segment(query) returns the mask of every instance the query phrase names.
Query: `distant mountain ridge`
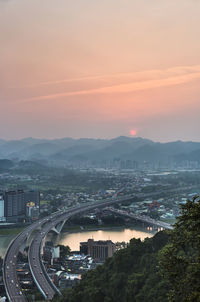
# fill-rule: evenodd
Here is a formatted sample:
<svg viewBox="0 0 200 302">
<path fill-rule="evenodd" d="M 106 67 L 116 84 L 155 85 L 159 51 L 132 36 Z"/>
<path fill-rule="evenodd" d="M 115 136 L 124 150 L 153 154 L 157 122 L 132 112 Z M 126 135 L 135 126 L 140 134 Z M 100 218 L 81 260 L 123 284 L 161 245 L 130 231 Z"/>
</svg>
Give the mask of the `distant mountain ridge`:
<svg viewBox="0 0 200 302">
<path fill-rule="evenodd" d="M 129 137 L 122 136 L 112 139 L 92 139 L 84 138 L 78 139 L 68 138 L 48 140 L 49 139 L 41 139 L 27 138 L 20 140 L 5 141 L 0 139 L 0 159 L 21 160 L 45 160 L 52 163 L 58 164 L 65 163 L 71 164 L 88 162 L 99 163 L 107 161 L 128 160 L 140 162 L 166 162 L 173 161 L 177 162 L 184 161 L 195 161 L 200 163 L 200 142 L 188 142 L 178 141 L 166 143 L 153 142 L 153 141 L 139 137 Z"/>
</svg>

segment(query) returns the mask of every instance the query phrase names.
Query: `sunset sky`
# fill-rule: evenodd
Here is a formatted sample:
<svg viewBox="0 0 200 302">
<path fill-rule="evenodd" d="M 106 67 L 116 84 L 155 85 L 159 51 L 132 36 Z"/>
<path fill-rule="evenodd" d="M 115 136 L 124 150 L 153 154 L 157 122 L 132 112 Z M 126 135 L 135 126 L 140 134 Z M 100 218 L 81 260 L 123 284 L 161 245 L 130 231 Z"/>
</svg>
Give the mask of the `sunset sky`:
<svg viewBox="0 0 200 302">
<path fill-rule="evenodd" d="M 187 140 L 200 141 L 200 0 L 34 0 L 0 0 L 0 138 L 13 139 L 28 137 L 48 138 L 75 137 L 111 138 L 121 135 L 133 135 L 145 137 L 158 141 Z"/>
</svg>

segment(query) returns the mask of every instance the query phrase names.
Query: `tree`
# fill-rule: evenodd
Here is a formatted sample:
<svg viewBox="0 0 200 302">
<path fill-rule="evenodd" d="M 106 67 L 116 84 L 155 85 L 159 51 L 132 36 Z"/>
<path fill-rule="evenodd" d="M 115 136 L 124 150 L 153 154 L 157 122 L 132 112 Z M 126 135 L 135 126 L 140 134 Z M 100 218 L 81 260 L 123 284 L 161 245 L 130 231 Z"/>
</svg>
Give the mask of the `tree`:
<svg viewBox="0 0 200 302">
<path fill-rule="evenodd" d="M 112 258 L 108 258 L 103 265 L 98 266 L 95 270 L 88 271 L 87 273 L 83 274 L 80 283 L 76 284 L 74 288 L 65 290 L 62 297 L 58 300 L 64 302 L 135 302 L 167 302 L 168 284 L 161 279 L 158 273 L 158 265 L 157 256 L 158 252 L 168 241 L 168 235 L 164 232 L 159 232 L 152 238 L 147 239 L 143 242 L 139 239 L 132 239 L 128 247 L 117 252 L 116 252 Z M 57 299 L 53 301 L 58 301 Z"/>
<path fill-rule="evenodd" d="M 69 246 L 59 245 L 56 247 L 60 247 L 60 258 L 64 259 L 65 257 L 69 255 L 71 251 Z"/>
<path fill-rule="evenodd" d="M 188 200 L 186 204 L 181 206 L 181 215 L 174 227 L 174 229 L 171 233 L 169 243 L 160 252 L 159 256 L 160 260 L 159 265 L 160 265 L 161 273 L 165 279 L 169 281 L 171 290 L 169 296 L 169 300 L 175 302 L 195 302 L 200 301 L 200 201 L 199 197 L 194 197 L 192 201 Z"/>
</svg>

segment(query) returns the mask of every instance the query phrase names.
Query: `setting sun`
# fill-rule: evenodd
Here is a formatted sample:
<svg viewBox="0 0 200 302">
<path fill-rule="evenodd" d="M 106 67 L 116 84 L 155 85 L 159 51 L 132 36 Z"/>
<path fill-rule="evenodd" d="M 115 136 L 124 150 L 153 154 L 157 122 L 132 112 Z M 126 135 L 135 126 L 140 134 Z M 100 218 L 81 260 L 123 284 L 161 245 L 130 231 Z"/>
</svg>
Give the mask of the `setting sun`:
<svg viewBox="0 0 200 302">
<path fill-rule="evenodd" d="M 130 129 L 130 134 L 131 136 L 135 136 L 137 133 L 138 132 L 134 129 L 132 129 L 131 131 Z"/>
</svg>

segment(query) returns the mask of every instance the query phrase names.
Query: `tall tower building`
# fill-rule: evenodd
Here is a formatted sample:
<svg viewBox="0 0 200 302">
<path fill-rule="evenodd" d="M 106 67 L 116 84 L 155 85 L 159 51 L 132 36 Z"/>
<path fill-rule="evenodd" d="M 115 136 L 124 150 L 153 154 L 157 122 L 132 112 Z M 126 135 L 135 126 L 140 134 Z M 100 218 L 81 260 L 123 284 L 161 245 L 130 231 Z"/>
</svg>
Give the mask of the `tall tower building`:
<svg viewBox="0 0 200 302">
<path fill-rule="evenodd" d="M 24 191 L 22 190 L 18 190 L 16 191 L 8 191 L 4 193 L 4 212 L 6 219 L 6 221 L 11 222 L 19 222 L 23 220 L 25 216 L 26 212 L 26 207 L 24 195 Z"/>
<path fill-rule="evenodd" d="M 5 215 L 4 206 L 4 202 L 3 195 L 0 195 L 0 222 L 5 221 Z"/>
</svg>

